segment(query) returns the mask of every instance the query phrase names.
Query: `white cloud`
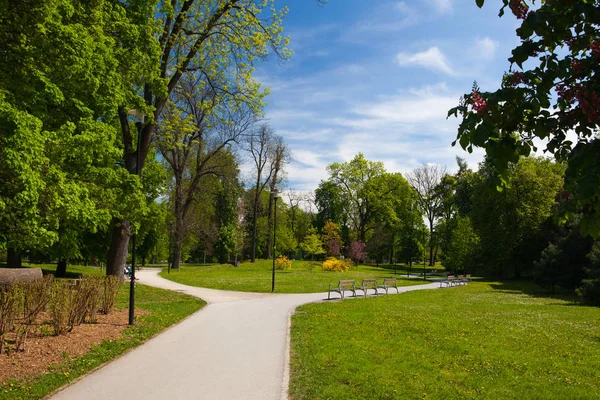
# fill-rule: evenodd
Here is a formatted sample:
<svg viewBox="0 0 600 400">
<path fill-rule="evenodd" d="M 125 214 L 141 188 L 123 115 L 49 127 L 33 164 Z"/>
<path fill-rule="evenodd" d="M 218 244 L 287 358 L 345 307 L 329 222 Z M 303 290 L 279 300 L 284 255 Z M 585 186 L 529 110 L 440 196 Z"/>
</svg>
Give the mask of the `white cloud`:
<svg viewBox="0 0 600 400">
<path fill-rule="evenodd" d="M 487 36 L 482 38 L 477 38 L 475 41 L 474 52 L 476 57 L 485 59 L 489 59 L 493 58 L 495 54 L 498 47 L 498 42 L 493 40 Z"/>
<path fill-rule="evenodd" d="M 443 53 L 439 49 L 437 46 L 433 46 L 425 51 L 412 54 L 402 52 L 396 55 L 396 59 L 399 65 L 404 66 L 413 65 L 417 65 L 444 73 L 448 75 L 455 76 L 456 74 L 452 69 Z"/>
<path fill-rule="evenodd" d="M 451 0 L 429 0 L 429 1 L 436 10 L 440 13 L 442 13 L 447 12 L 452 10 L 452 4 Z"/>
</svg>

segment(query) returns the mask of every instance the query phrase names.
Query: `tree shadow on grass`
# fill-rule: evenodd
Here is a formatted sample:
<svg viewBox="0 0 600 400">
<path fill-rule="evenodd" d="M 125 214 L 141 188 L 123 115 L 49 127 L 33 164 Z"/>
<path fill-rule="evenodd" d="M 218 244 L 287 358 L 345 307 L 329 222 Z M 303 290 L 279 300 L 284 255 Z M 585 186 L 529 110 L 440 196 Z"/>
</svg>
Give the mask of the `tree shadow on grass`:
<svg viewBox="0 0 600 400">
<path fill-rule="evenodd" d="M 553 293 L 551 288 L 538 285 L 531 279 L 509 279 L 500 281 L 496 280 L 489 280 L 483 279 L 478 281 L 488 283 L 490 287 L 495 290 L 507 293 L 518 294 L 524 294 L 536 298 L 540 298 L 560 300 L 560 302 L 550 303 L 547 305 L 577 306 L 581 306 L 585 305 L 574 292 L 557 286 L 554 293 Z"/>
</svg>

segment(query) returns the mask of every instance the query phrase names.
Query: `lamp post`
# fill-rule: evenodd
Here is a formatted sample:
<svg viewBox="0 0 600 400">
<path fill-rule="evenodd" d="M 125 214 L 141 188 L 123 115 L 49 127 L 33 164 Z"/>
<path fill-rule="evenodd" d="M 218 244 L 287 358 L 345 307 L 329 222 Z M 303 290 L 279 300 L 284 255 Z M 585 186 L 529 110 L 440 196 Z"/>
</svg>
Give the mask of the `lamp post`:
<svg viewBox="0 0 600 400">
<path fill-rule="evenodd" d="M 271 192 L 271 195 L 274 200 L 274 213 L 273 236 L 273 245 L 272 250 L 273 256 L 272 254 L 273 259 L 272 268 L 272 292 L 274 292 L 275 284 L 275 265 L 276 253 L 275 255 L 276 249 L 276 238 L 277 216 L 277 201 L 279 193 L 276 189 Z"/>
<path fill-rule="evenodd" d="M 134 320 L 135 312 L 134 314 L 135 298 L 135 286 L 136 254 L 136 243 L 137 233 L 132 234 L 132 264 L 130 276 L 130 285 L 129 308 L 129 325 L 134 325 Z M 137 138 L 136 161 L 136 167 L 135 171 L 136 175 L 140 176 L 140 157 L 141 135 L 144 123 L 144 115 L 140 112 L 136 110 L 136 125 L 138 133 Z"/>
</svg>

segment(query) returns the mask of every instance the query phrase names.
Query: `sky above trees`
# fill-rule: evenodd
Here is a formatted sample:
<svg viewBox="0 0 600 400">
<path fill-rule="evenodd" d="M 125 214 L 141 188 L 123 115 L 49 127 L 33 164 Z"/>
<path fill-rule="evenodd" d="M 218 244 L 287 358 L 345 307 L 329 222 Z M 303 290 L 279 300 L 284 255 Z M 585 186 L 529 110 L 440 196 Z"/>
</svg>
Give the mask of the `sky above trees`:
<svg viewBox="0 0 600 400">
<path fill-rule="evenodd" d="M 450 143 L 455 139 L 459 121 L 454 118 L 446 119 L 448 110 L 457 105 L 460 96 L 469 91 L 475 79 L 483 91 L 499 88 L 503 72 L 508 70 L 510 51 L 518 43 L 515 31 L 519 22 L 513 17 L 498 18 L 499 3 L 492 2 L 479 9 L 473 0 L 426 0 L 422 1 L 352 0 L 330 0 L 324 7 L 312 0 L 282 0 L 277 6 L 288 6 L 289 13 L 284 23 L 285 31 L 290 37 L 294 54 L 289 62 L 282 64 L 276 60 L 258 65 L 255 76 L 272 90 L 267 99 L 266 115 L 271 125 L 290 145 L 293 161 L 288 170 L 288 187 L 297 190 L 313 190 L 321 179 L 327 178 L 326 166 L 332 162 L 347 161 L 362 151 L 367 159 L 383 161 L 388 171 L 405 173 L 424 163 L 437 163 L 455 169 L 455 155 L 463 156 L 473 166 L 482 159 L 483 152 L 479 150 L 470 155 Z"/>
</svg>

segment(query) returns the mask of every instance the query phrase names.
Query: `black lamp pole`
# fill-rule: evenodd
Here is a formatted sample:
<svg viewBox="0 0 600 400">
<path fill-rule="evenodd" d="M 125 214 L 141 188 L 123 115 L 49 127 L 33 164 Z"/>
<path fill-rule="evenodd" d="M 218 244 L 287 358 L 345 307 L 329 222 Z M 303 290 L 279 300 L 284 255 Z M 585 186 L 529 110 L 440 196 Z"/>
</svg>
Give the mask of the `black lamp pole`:
<svg viewBox="0 0 600 400">
<path fill-rule="evenodd" d="M 274 199 L 274 214 L 273 237 L 273 245 L 272 250 L 273 254 L 272 275 L 272 292 L 274 292 L 275 284 L 275 265 L 276 253 L 275 255 L 276 249 L 276 238 L 277 216 L 277 205 L 278 193 L 276 190 L 271 193 Z"/>
<path fill-rule="evenodd" d="M 129 325 L 134 325 L 134 321 L 135 291 L 135 286 L 136 254 L 136 240 L 137 234 L 132 235 L 132 264 L 130 276 L 130 285 L 129 308 Z M 144 120 L 144 116 L 136 113 L 137 117 L 136 126 L 138 131 L 136 159 L 136 175 L 140 176 L 140 157 L 141 135 L 143 127 Z"/>
</svg>

